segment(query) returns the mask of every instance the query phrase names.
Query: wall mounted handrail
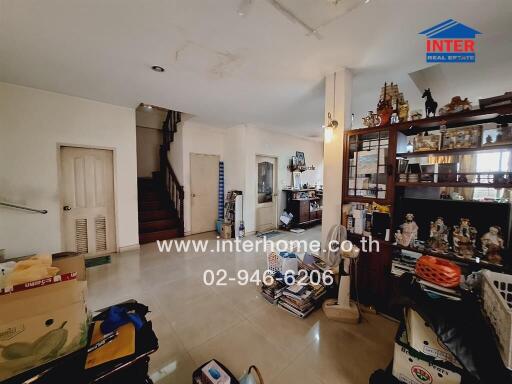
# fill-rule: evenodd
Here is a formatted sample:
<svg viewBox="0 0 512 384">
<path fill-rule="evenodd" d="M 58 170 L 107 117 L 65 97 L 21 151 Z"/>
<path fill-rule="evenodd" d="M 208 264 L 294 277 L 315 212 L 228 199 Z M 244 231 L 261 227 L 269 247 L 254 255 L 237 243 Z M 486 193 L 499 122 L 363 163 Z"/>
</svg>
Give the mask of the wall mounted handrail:
<svg viewBox="0 0 512 384">
<path fill-rule="evenodd" d="M 0 202 L 0 205 L 12 208 L 19 209 L 42 214 L 47 214 L 48 212 L 47 210 L 43 209 L 37 209 L 19 205 L 10 203 L 2 202 Z"/>
</svg>

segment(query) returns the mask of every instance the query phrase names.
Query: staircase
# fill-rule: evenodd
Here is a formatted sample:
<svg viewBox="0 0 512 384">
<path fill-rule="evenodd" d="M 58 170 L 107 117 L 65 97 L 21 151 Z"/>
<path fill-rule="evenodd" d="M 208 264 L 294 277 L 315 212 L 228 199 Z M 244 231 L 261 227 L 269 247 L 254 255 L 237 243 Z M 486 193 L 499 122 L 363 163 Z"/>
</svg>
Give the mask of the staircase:
<svg viewBox="0 0 512 384">
<path fill-rule="evenodd" d="M 160 149 L 160 171 L 153 173 L 152 177 L 138 178 L 139 231 L 139 243 L 141 244 L 153 242 L 157 240 L 165 240 L 183 236 L 184 232 L 183 214 L 184 210 L 184 191 L 177 178 L 168 160 L 167 153 L 170 148 L 170 143 L 174 141 L 174 134 L 177 129 L 177 125 L 180 121 L 180 112 L 169 111 L 166 119 L 163 124 L 163 143 Z"/>
</svg>

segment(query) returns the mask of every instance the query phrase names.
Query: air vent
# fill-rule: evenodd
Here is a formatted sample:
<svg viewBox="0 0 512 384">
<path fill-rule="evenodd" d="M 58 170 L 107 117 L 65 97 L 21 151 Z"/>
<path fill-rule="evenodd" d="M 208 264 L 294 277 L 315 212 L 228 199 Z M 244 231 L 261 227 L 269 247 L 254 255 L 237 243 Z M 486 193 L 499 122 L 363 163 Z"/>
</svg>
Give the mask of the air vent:
<svg viewBox="0 0 512 384">
<path fill-rule="evenodd" d="M 100 216 L 95 219 L 96 246 L 96 251 L 98 252 L 107 250 L 106 235 L 106 219 L 104 216 Z"/>
<path fill-rule="evenodd" d="M 75 233 L 76 251 L 79 253 L 88 253 L 88 242 L 87 223 L 87 219 L 84 218 L 80 219 L 76 219 L 75 223 L 75 227 L 76 231 Z"/>
</svg>

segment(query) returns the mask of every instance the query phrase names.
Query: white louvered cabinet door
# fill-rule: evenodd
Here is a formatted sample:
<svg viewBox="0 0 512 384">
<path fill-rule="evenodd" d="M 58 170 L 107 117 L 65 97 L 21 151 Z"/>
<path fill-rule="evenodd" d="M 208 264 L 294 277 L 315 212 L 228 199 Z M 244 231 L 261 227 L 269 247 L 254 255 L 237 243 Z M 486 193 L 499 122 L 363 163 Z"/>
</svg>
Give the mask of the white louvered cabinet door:
<svg viewBox="0 0 512 384">
<path fill-rule="evenodd" d="M 74 251 L 90 256 L 95 256 L 116 251 L 115 238 L 114 187 L 113 174 L 113 156 L 112 151 L 108 150 L 68 147 L 61 147 L 61 170 L 60 189 L 62 205 L 62 234 L 65 251 Z"/>
</svg>

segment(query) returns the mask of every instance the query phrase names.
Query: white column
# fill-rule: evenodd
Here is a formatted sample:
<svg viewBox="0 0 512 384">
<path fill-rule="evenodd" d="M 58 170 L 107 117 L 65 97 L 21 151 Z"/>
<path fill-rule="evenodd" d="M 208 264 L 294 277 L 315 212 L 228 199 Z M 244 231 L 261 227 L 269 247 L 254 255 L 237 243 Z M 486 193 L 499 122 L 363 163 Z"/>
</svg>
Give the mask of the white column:
<svg viewBox="0 0 512 384">
<path fill-rule="evenodd" d="M 326 77 L 325 88 L 325 126 L 328 122 L 328 113 L 330 112 L 333 120 L 338 120 L 338 127 L 334 129 L 332 138 L 328 143 L 324 138 L 324 162 L 323 187 L 322 245 L 325 242 L 329 231 L 332 226 L 341 223 L 342 197 L 343 143 L 343 133 L 351 127 L 351 101 L 352 75 L 349 70 L 343 68 L 335 73 Z"/>
</svg>

